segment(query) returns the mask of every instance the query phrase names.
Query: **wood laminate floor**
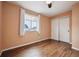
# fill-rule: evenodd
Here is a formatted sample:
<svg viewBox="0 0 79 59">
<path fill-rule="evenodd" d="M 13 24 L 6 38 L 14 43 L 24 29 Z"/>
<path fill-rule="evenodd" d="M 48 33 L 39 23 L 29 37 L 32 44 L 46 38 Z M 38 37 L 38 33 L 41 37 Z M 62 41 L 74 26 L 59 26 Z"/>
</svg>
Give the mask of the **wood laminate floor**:
<svg viewBox="0 0 79 59">
<path fill-rule="evenodd" d="M 54 40 L 47 40 L 45 41 L 44 41 L 37 43 L 26 46 L 18 48 L 11 50 L 3 52 L 2 57 L 79 57 L 79 51 L 78 51 L 71 49 L 71 45 L 67 43 L 63 42 L 59 42 Z"/>
</svg>

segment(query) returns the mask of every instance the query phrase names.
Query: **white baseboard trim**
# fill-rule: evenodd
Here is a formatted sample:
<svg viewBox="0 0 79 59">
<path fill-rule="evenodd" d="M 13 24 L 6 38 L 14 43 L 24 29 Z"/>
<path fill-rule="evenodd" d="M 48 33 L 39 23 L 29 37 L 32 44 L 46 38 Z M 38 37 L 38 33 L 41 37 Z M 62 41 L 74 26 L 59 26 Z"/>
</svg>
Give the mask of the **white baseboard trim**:
<svg viewBox="0 0 79 59">
<path fill-rule="evenodd" d="M 59 40 L 58 40 L 51 38 L 52 40 L 61 41 Z M 72 44 L 72 42 L 65 42 L 67 43 Z M 64 42 L 65 41 L 62 41 L 60 42 Z"/>
<path fill-rule="evenodd" d="M 71 44 L 73 43 L 68 43 Z"/>
<path fill-rule="evenodd" d="M 79 51 L 79 49 L 74 47 L 71 48 L 78 51 Z"/>
<path fill-rule="evenodd" d="M 36 41 L 29 43 L 28 43 L 21 45 L 12 47 L 5 49 L 2 50 L 2 52 L 13 49 L 17 48 L 28 45 L 39 42 L 50 39 L 48 38 L 44 39 L 43 39 Z"/>
</svg>

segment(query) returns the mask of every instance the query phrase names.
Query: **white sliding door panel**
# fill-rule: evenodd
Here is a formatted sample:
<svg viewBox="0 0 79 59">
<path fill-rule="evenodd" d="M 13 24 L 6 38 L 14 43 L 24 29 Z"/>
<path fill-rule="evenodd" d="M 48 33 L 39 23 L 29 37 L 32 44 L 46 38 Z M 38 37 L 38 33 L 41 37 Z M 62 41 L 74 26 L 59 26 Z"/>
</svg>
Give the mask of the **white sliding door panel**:
<svg viewBox="0 0 79 59">
<path fill-rule="evenodd" d="M 58 40 L 58 19 L 53 19 L 51 22 L 51 38 L 57 40 Z"/>
<path fill-rule="evenodd" d="M 60 41 L 68 42 L 69 43 L 70 42 L 70 38 L 69 27 L 69 17 L 64 17 L 60 18 L 60 22 L 59 20 L 60 24 Z"/>
</svg>

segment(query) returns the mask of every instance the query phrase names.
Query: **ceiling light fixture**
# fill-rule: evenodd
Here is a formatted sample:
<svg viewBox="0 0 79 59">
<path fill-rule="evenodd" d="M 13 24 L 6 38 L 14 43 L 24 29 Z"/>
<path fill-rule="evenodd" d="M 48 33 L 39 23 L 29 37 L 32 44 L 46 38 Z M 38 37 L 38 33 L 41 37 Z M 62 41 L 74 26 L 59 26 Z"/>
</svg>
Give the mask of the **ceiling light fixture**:
<svg viewBox="0 0 79 59">
<path fill-rule="evenodd" d="M 46 3 L 50 9 L 52 6 L 52 1 L 46 1 Z"/>
</svg>

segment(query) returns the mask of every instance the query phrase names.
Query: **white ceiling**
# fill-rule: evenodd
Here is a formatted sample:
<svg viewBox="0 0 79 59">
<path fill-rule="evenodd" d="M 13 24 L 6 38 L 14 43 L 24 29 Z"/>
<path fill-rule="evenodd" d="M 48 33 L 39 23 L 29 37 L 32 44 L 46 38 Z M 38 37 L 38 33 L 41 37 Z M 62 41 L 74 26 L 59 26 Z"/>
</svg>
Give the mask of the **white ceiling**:
<svg viewBox="0 0 79 59">
<path fill-rule="evenodd" d="M 40 13 L 47 16 L 53 16 L 58 14 L 61 13 L 65 12 L 72 9 L 72 4 L 73 6 L 76 2 L 77 3 L 77 1 L 75 2 L 76 1 L 56 1 L 52 2 L 52 8 L 48 8 L 48 7 L 45 1 L 14 1 L 11 3 L 15 3 L 22 6 L 23 7 L 36 12 L 39 13 Z"/>
</svg>

